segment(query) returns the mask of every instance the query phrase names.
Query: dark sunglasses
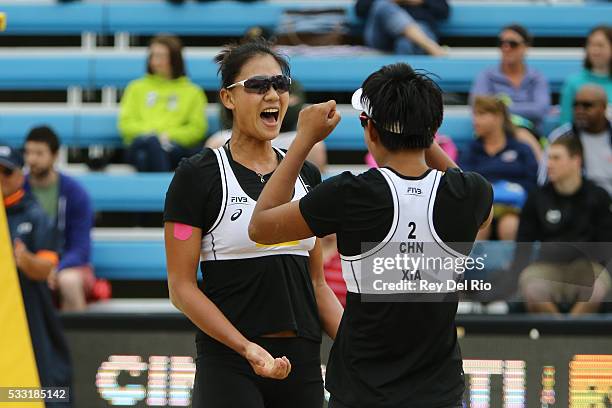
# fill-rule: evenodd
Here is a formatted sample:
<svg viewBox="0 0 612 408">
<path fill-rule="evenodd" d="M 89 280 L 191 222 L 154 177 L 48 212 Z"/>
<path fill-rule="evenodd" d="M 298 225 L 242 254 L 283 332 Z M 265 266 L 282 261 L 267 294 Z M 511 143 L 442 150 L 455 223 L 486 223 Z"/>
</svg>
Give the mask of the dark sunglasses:
<svg viewBox="0 0 612 408">
<path fill-rule="evenodd" d="M 8 177 L 12 175 L 13 173 L 13 169 L 8 168 L 4 167 L 0 167 L 1 170 L 4 175 Z"/>
<path fill-rule="evenodd" d="M 498 42 L 498 44 L 500 48 L 506 45 L 513 49 L 515 49 L 519 46 L 523 44 L 523 42 L 521 42 L 513 40 L 507 40 L 499 39 Z"/>
<path fill-rule="evenodd" d="M 574 101 L 573 103 L 573 107 L 575 108 L 579 107 L 583 109 L 590 109 L 594 107 L 595 105 L 595 103 L 591 101 Z"/>
<path fill-rule="evenodd" d="M 265 94 L 272 87 L 280 94 L 288 92 L 291 84 L 291 78 L 284 75 L 279 75 L 275 76 L 256 76 L 230 85 L 225 89 L 230 89 L 239 85 L 243 86 L 246 91 L 250 93 Z"/>
</svg>

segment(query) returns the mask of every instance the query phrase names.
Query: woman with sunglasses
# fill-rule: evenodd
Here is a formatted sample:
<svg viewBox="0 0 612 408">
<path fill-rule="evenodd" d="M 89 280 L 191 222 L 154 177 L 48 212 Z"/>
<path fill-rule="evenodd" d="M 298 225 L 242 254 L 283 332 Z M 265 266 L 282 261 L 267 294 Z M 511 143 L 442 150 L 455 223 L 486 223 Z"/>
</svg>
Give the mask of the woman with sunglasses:
<svg viewBox="0 0 612 408">
<path fill-rule="evenodd" d="M 577 92 L 583 85 L 590 84 L 596 84 L 602 87 L 606 92 L 609 106 L 612 106 L 612 26 L 608 25 L 603 25 L 595 27 L 591 30 L 587 38 L 585 50 L 584 67 L 582 71 L 567 78 L 562 89 L 560 102 L 561 110 L 560 124 L 571 123 L 573 119 L 573 103 Z"/>
<path fill-rule="evenodd" d="M 471 104 L 477 95 L 497 96 L 504 99 L 510 111 L 513 115 L 512 120 L 517 128 L 517 138 L 523 142 L 529 144 L 538 159 L 541 155 L 541 147 L 538 142 L 538 130 L 550 110 L 551 100 L 548 80 L 536 69 L 527 65 L 525 59 L 528 49 L 532 42 L 532 37 L 525 27 L 516 24 L 503 27 L 499 35 L 499 46 L 501 53 L 501 61 L 499 65 L 487 68 L 478 75 L 471 89 L 469 99 Z"/>
<path fill-rule="evenodd" d="M 167 193 L 164 218 L 169 290 L 171 300 L 199 329 L 196 337 L 197 367 L 192 406 L 211 408 L 251 408 L 322 407 L 323 395 L 320 356 L 321 328 L 334 338 L 343 309 L 323 278 L 321 244 L 313 238 L 261 245 L 248 238 L 248 224 L 259 195 L 285 154 L 271 147 L 271 141 L 278 135 L 288 105 L 290 80 L 288 62 L 261 40 L 223 50 L 216 58 L 222 82 L 220 93 L 221 102 L 232 118 L 232 137 L 225 145 L 215 150 L 207 149 L 180 164 Z M 300 176 L 291 186 L 296 200 L 321 181 L 319 171 L 307 162 L 301 169 Z M 197 281 L 198 262 L 201 266 L 203 283 L 200 290 Z"/>
</svg>

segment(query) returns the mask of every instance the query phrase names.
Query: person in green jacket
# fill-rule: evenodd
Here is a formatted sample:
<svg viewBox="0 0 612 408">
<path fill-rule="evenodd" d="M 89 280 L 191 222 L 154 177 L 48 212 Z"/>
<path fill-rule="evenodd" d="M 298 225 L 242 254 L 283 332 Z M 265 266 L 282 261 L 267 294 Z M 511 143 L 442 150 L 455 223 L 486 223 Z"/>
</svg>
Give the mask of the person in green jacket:
<svg viewBox="0 0 612 408">
<path fill-rule="evenodd" d="M 580 72 L 568 77 L 565 82 L 561 92 L 561 111 L 560 124 L 570 123 L 573 119 L 573 105 L 576 93 L 584 85 L 590 83 L 601 86 L 606 92 L 608 97 L 609 106 L 612 106 L 612 26 L 608 25 L 601 25 L 592 29 L 588 35 L 586 45 L 586 55 L 584 61 L 584 69 Z"/>
<path fill-rule="evenodd" d="M 118 123 L 118 129 L 127 148 L 127 161 L 141 172 L 151 172 L 170 171 L 176 168 L 180 159 L 196 153 L 201 147 L 207 128 L 206 113 L 207 99 L 202 89 L 190 81 L 186 75 L 180 40 L 176 36 L 161 35 L 153 38 L 150 43 L 147 64 L 147 75 L 131 82 L 126 89 L 121 101 Z"/>
</svg>

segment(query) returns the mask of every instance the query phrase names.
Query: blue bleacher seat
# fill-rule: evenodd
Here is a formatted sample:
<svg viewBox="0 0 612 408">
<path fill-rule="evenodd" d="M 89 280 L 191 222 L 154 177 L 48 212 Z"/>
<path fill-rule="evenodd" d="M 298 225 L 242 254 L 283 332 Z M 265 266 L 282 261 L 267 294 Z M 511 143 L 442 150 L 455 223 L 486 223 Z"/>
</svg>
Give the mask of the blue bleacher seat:
<svg viewBox="0 0 612 408">
<path fill-rule="evenodd" d="M 80 55 L 65 55 L 55 52 L 33 55 L 0 55 L 0 89 L 9 90 L 64 90 L 72 86 L 79 86 L 85 88 L 93 87 L 93 79 L 91 69 L 92 61 L 91 57 Z"/>
<path fill-rule="evenodd" d="M 44 110 L 26 110 L 18 111 L 14 110 L 0 113 L 0 143 L 7 144 L 16 147 L 20 147 L 23 143 L 28 132 L 32 128 L 36 126 L 47 125 L 52 127 L 61 137 L 64 144 L 74 146 L 78 145 L 77 134 L 77 114 L 73 111 L 67 109 L 62 111 L 47 112 Z"/>
<path fill-rule="evenodd" d="M 242 36 L 249 27 L 258 26 L 273 28 L 280 19 L 283 8 L 288 5 L 260 2 L 248 4 L 232 1 L 224 1 L 205 4 L 197 4 L 187 3 L 179 7 L 163 2 L 146 4 L 146 18 L 135 18 L 143 15 L 143 4 L 134 2 L 110 3 L 108 7 L 108 32 L 126 32 L 153 35 L 161 31 L 170 32 L 179 35 Z M 304 6 L 296 2 L 292 6 Z"/>
<path fill-rule="evenodd" d="M 172 32 L 183 35 L 241 36 L 248 28 L 258 24 L 271 30 L 277 26 L 283 11 L 288 8 L 325 7 L 340 7 L 348 10 L 348 21 L 351 26 L 359 28 L 363 23 L 354 16 L 353 3 L 328 1 L 324 3 L 293 1 L 280 1 L 249 4 L 232 1 L 220 1 L 202 4 L 187 4 L 176 6 L 162 2 L 106 1 L 69 4 L 40 3 L 2 4 L 0 10 L 6 12 L 8 17 L 7 35 L 56 34 L 60 35 L 87 32 L 103 34 L 112 34 L 116 32 L 127 32 L 146 35 L 161 32 Z M 590 28 L 599 24 L 610 23 L 612 4 L 593 4 L 574 3 L 566 4 L 500 4 L 493 2 L 453 3 L 451 16 L 441 27 L 441 33 L 446 36 L 452 35 L 471 36 L 495 36 L 501 26 L 519 21 L 537 36 L 585 36 Z"/>
<path fill-rule="evenodd" d="M 123 212 L 162 211 L 166 192 L 172 177 L 173 173 L 138 173 L 120 174 L 98 173 L 85 173 L 74 176 L 88 192 L 94 205 L 95 211 L 118 211 Z"/>
<path fill-rule="evenodd" d="M 398 62 L 406 62 L 416 69 L 424 70 L 435 75 L 438 83 L 445 91 L 460 92 L 468 92 L 476 75 L 485 68 L 500 63 L 498 58 L 436 58 L 428 56 L 358 56 L 351 58 L 348 64 L 346 57 L 329 57 L 325 58 L 299 57 L 291 58 L 292 76 L 299 80 L 304 86 L 306 90 L 326 91 L 349 91 L 358 88 L 371 73 L 386 65 Z M 528 59 L 528 64 L 540 70 L 548 79 L 553 91 L 559 91 L 564 81 L 567 76 L 580 70 L 581 61 L 572 58 L 554 59 Z"/>
<path fill-rule="evenodd" d="M 64 56 L 60 53 L 50 54 L 23 56 L 0 55 L 0 89 L 55 90 L 77 85 L 85 88 L 98 89 L 108 86 L 123 88 L 133 79 L 141 77 L 145 71 L 145 57 L 123 53 L 111 54 L 96 53 Z M 436 58 L 428 56 L 404 56 L 376 55 L 374 56 L 356 56 L 351 58 L 348 65 L 346 57 L 313 57 L 297 56 L 290 59 L 293 77 L 299 80 L 307 91 L 340 91 L 349 92 L 359 87 L 369 74 L 388 64 L 401 61 L 409 63 L 415 68 L 424 70 L 436 75 L 438 83 L 445 91 L 468 92 L 476 75 L 485 68 L 498 63 L 498 58 Z M 581 70 L 582 61 L 578 58 L 528 58 L 528 64 L 540 70 L 549 80 L 552 91 L 558 92 L 567 76 Z M 193 81 L 207 90 L 213 91 L 218 89 L 217 66 L 213 63 L 211 55 L 194 55 L 187 59 L 187 69 Z"/>
<path fill-rule="evenodd" d="M 146 241 L 139 241 L 123 240 L 119 241 L 97 240 L 93 242 L 92 255 L 92 262 L 94 266 L 97 277 L 114 280 L 166 280 L 166 265 L 164 245 L 163 241 Z"/>
<path fill-rule="evenodd" d="M 526 2 L 511 4 L 504 2 L 487 1 L 482 3 L 475 2 L 471 4 L 452 4 L 451 17 L 441 25 L 440 29 L 444 36 L 486 36 L 497 35 L 501 27 L 517 22 L 526 27 L 535 36 L 564 37 L 585 37 L 590 28 L 602 24 L 610 24 L 612 12 L 612 4 L 586 4 L 582 2 L 560 4 Z"/>
<path fill-rule="evenodd" d="M 101 145 L 109 147 L 121 147 L 122 143 L 116 127 L 116 110 L 102 109 L 95 111 L 88 109 L 78 113 L 72 111 L 49 113 L 40 113 L 35 110 L 25 110 L 19 113 L 3 111 L 0 108 L 0 142 L 9 144 L 13 146 L 21 146 L 29 129 L 34 126 L 47 123 L 56 129 L 64 145 L 79 147 L 87 147 L 93 145 Z M 345 113 L 343 119 L 326 141 L 329 150 L 366 150 L 363 138 L 363 131 L 357 118 L 359 112 L 352 111 Z M 451 137 L 460 150 L 472 139 L 473 130 L 470 114 L 466 112 L 446 112 L 440 132 Z M 213 133 L 220 129 L 219 116 L 216 109 L 211 109 L 208 115 L 209 127 L 209 133 Z M 558 120 L 558 116 L 552 115 L 545 120 L 544 129 L 546 134 L 556 127 Z"/>
<path fill-rule="evenodd" d="M 84 3 L 60 4 L 49 2 L 44 3 L 22 2 L 13 2 L 13 4 L 0 4 L 0 11 L 6 12 L 7 18 L 6 34 L 13 35 L 35 35 L 39 34 L 60 35 L 78 35 L 84 32 L 93 32 L 100 33 L 104 32 L 104 23 L 107 5 L 103 3 L 96 3 L 90 2 Z"/>
</svg>

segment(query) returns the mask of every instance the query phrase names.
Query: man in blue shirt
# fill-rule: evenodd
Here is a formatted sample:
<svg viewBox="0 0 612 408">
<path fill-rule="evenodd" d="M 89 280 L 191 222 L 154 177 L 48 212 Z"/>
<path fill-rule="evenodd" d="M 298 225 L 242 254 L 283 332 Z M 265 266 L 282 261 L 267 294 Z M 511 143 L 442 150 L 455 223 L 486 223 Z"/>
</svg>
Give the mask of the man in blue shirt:
<svg viewBox="0 0 612 408">
<path fill-rule="evenodd" d="M 48 126 L 33 128 L 25 140 L 25 161 L 30 166 L 25 189 L 32 192 L 49 218 L 55 222 L 59 235 L 60 262 L 56 272 L 52 272 L 49 282 L 51 289 L 58 289 L 62 311 L 78 311 L 86 308 L 86 299 L 91 296 L 96 281 L 91 265 L 91 242 L 90 233 L 93 226 L 93 211 L 88 194 L 75 180 L 57 171 L 54 166 L 59 148 L 58 136 Z"/>
</svg>

